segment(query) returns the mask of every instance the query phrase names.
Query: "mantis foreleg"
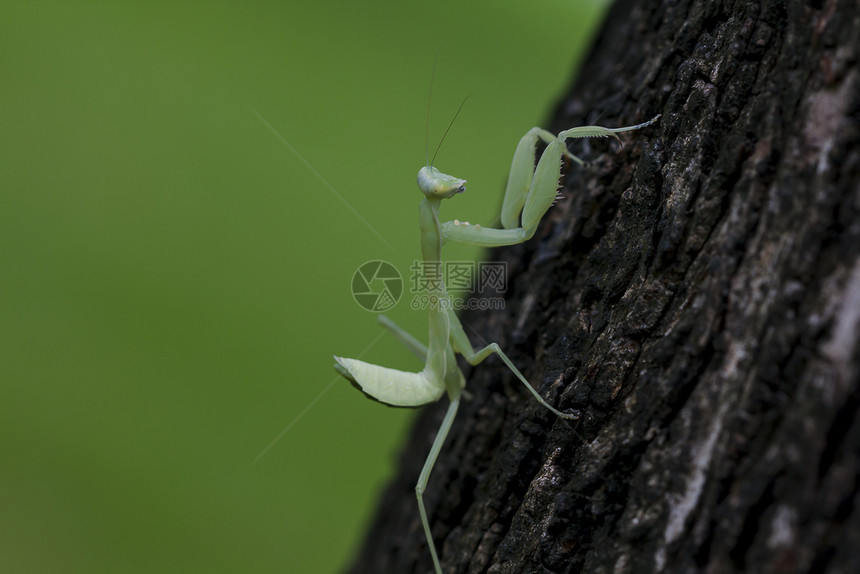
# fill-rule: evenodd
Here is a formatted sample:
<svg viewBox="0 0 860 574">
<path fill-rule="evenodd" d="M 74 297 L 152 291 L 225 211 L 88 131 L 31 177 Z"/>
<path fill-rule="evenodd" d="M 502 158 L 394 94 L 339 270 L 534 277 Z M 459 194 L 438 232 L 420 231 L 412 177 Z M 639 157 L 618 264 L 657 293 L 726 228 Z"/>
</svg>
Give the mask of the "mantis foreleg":
<svg viewBox="0 0 860 574">
<path fill-rule="evenodd" d="M 617 137 L 617 133 L 640 129 L 654 123 L 659 116 L 638 125 L 616 128 L 608 128 L 600 126 L 581 126 L 562 131 L 556 136 L 539 128 L 533 128 L 520 140 L 515 153 L 501 210 L 500 219 L 503 229 L 498 229 L 454 221 L 450 221 L 440 224 L 444 242 L 454 241 L 487 246 L 498 246 L 522 243 L 533 236 L 542 217 L 556 199 L 561 169 L 561 158 L 563 154 L 580 163 L 584 162 L 567 151 L 566 139 L 593 137 Z M 534 146 L 539 138 L 548 144 L 535 168 L 534 161 Z"/>
<path fill-rule="evenodd" d="M 510 229 L 519 227 L 519 216 L 531 187 L 534 173 L 534 161 L 535 147 L 539 138 L 548 145 L 559 138 L 550 132 L 541 128 L 533 127 L 520 140 L 515 151 L 509 174 L 508 181 L 501 210 L 501 223 L 503 228 Z M 572 160 L 580 164 L 584 163 L 581 159 L 568 152 L 565 146 L 564 152 Z"/>
</svg>

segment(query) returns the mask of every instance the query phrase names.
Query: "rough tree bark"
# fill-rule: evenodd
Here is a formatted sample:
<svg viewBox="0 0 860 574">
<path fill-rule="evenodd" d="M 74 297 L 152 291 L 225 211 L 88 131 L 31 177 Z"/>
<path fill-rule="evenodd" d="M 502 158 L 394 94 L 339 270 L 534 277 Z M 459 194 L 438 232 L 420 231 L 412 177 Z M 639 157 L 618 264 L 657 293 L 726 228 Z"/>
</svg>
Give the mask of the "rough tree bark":
<svg viewBox="0 0 860 574">
<path fill-rule="evenodd" d="M 627 146 L 585 141 L 579 151 L 591 165 L 570 170 L 565 200 L 549 212 L 534 241 L 488 254 L 488 259 L 508 261 L 510 276 L 505 310 L 465 314 L 465 322 L 488 340 L 497 341 L 552 404 L 581 414 L 575 425 L 559 420 L 532 400 L 499 361 L 489 361 L 468 373 L 470 392 L 439 459 L 425 497 L 445 572 L 860 572 L 860 418 L 860 79 L 857 68 L 860 22 L 856 0 L 791 1 L 625 0 L 615 5 L 578 81 L 547 127 L 555 131 L 580 124 L 629 125 L 663 113 L 659 125 L 623 136 Z M 386 490 L 366 543 L 351 573 L 432 572 L 412 488 L 446 406 L 442 404 L 424 410 L 402 457 L 401 473 Z"/>
</svg>

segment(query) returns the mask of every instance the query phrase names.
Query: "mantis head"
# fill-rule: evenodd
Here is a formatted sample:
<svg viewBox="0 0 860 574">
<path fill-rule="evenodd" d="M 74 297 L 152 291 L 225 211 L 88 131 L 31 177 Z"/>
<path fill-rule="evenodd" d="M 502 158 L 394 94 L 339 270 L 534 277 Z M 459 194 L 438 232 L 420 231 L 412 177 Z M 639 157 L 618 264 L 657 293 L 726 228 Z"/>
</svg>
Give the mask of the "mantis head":
<svg viewBox="0 0 860 574">
<path fill-rule="evenodd" d="M 465 191 L 466 180 L 460 179 L 443 173 L 434 167 L 430 166 L 424 166 L 419 171 L 417 179 L 419 189 L 429 199 L 445 199 L 453 197 L 454 195 Z"/>
</svg>

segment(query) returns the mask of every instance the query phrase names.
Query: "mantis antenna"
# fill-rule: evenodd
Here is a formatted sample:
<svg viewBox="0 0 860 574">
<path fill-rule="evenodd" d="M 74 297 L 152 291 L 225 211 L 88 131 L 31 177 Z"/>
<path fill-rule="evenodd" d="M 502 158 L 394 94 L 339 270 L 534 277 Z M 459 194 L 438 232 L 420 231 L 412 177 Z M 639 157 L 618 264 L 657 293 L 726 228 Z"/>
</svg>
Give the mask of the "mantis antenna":
<svg viewBox="0 0 860 574">
<path fill-rule="evenodd" d="M 461 354 L 470 365 L 477 365 L 493 354 L 497 355 L 541 405 L 563 419 L 575 419 L 577 414 L 563 412 L 550 405 L 528 381 L 495 342 L 475 351 L 455 311 L 442 281 L 433 281 L 428 298 L 428 345 L 424 344 L 382 315 L 378 321 L 423 362 L 423 368 L 415 372 L 402 371 L 353 359 L 335 356 L 335 370 L 369 397 L 388 405 L 400 407 L 417 407 L 437 400 L 447 393 L 450 403 L 415 487 L 419 513 L 436 574 L 443 574 L 423 499 L 432 469 L 456 415 L 466 381 L 455 360 L 455 353 Z M 617 136 L 617 133 L 641 129 L 656 123 L 659 115 L 648 121 L 632 126 L 616 128 L 597 126 L 575 127 L 555 134 L 537 127 L 531 129 L 521 139 L 514 154 L 500 215 L 501 228 L 485 227 L 457 220 L 440 222 L 439 211 L 441 202 L 465 191 L 466 180 L 442 173 L 429 162 L 418 171 L 418 186 L 423 196 L 419 208 L 419 223 L 423 264 L 441 265 L 441 248 L 447 242 L 459 242 L 491 247 L 523 243 L 534 235 L 543 216 L 555 202 L 561 173 L 562 155 L 583 163 L 566 149 L 568 138 Z M 539 139 L 547 144 L 536 166 L 533 155 Z"/>
<path fill-rule="evenodd" d="M 472 96 L 468 94 L 463 100 L 457 110 L 448 126 L 445 131 L 434 153 L 434 155 L 431 161 L 428 165 L 431 166 L 435 162 L 435 158 L 441 148 L 442 144 L 449 132 L 466 102 Z"/>
<path fill-rule="evenodd" d="M 432 98 L 432 93 L 440 48 L 435 53 L 433 68 L 431 72 L 431 78 L 428 95 L 427 109 L 425 116 L 425 166 L 431 166 L 453 124 L 466 102 L 472 95 L 466 96 L 460 105 L 457 111 L 445 131 L 434 153 L 433 159 L 429 161 L 429 136 L 430 114 Z"/>
<path fill-rule="evenodd" d="M 425 116 L 425 165 L 430 165 L 429 160 L 429 136 L 430 114 L 432 98 L 432 93 L 435 77 L 435 73 L 437 65 L 440 48 L 438 48 L 434 57 L 434 62 L 431 74 L 431 78 L 428 95 L 427 108 Z"/>
</svg>

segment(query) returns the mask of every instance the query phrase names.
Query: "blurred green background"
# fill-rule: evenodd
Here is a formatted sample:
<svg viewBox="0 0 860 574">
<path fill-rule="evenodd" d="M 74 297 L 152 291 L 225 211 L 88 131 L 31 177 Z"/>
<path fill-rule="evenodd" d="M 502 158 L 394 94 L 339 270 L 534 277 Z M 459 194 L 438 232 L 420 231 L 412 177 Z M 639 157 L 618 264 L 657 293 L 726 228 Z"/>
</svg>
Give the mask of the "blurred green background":
<svg viewBox="0 0 860 574">
<path fill-rule="evenodd" d="M 446 217 L 488 223 L 494 219 L 516 141 L 528 128 L 546 119 L 605 8 L 599 1 L 447 2 L 191 2 L 81 3 L 4 2 L 0 11 L 0 569 L 4 572 L 335 572 L 343 568 L 362 539 L 375 500 L 390 474 L 413 411 L 388 409 L 367 400 L 343 381 L 333 382 L 332 353 L 355 357 L 381 332 L 373 317 L 354 302 L 348 289 L 354 269 L 369 259 L 385 259 L 404 271 L 418 254 L 416 171 L 424 163 L 426 98 L 435 55 L 438 50 L 429 139 L 434 147 L 463 97 L 472 94 L 437 159 L 440 169 L 469 179 L 469 192 L 444 206 Z M 255 115 L 255 110 L 311 163 L 381 237 L 381 241 L 303 165 Z M 409 354 L 386 336 L 363 357 L 396 368 L 418 368 Z M 402 303 L 388 314 L 417 335 L 426 331 L 426 317 Z M 476 257 L 476 250 L 453 247 L 445 255 L 452 260 Z"/>
</svg>

